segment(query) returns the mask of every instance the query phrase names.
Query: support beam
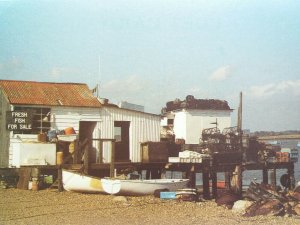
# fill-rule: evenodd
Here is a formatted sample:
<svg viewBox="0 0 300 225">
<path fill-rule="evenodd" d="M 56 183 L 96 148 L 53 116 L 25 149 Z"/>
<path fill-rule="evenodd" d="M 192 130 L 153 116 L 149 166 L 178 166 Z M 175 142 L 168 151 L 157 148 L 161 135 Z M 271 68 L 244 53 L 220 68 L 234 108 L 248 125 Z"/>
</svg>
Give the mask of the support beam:
<svg viewBox="0 0 300 225">
<path fill-rule="evenodd" d="M 295 188 L 295 184 L 294 169 L 294 163 L 291 163 L 290 167 L 288 169 L 288 173 L 290 180 L 290 188 L 291 190 Z"/>
<path fill-rule="evenodd" d="M 98 146 L 99 152 L 98 159 L 98 163 L 103 163 L 103 141 L 101 140 L 99 140 L 99 145 Z"/>
<path fill-rule="evenodd" d="M 58 184 L 58 191 L 61 192 L 65 189 L 63 189 L 62 174 L 62 165 L 59 165 L 58 168 L 58 180 L 57 178 Z"/>
<path fill-rule="evenodd" d="M 114 177 L 115 161 L 115 141 L 112 141 L 111 144 L 111 155 L 110 170 L 110 177 Z"/>
<path fill-rule="evenodd" d="M 263 182 L 264 184 L 268 184 L 268 170 L 265 166 L 262 170 Z"/>
<path fill-rule="evenodd" d="M 187 176 L 189 180 L 189 187 L 192 188 L 196 188 L 196 175 L 194 166 L 191 166 L 190 170 L 187 171 Z"/>
<path fill-rule="evenodd" d="M 276 177 L 276 168 L 273 168 L 271 171 L 270 177 L 271 181 L 272 188 L 273 187 L 276 191 L 276 182 L 277 184 Z"/>
<path fill-rule="evenodd" d="M 89 166 L 90 168 L 89 161 L 89 149 L 90 145 L 88 144 L 86 144 L 84 150 L 84 174 L 89 174 Z"/>
<path fill-rule="evenodd" d="M 211 172 L 212 188 L 212 196 L 215 200 L 216 199 L 218 195 L 217 190 L 217 173 L 214 171 Z"/>
<path fill-rule="evenodd" d="M 203 198 L 206 199 L 210 199 L 210 194 L 209 179 L 209 172 L 207 171 L 203 171 L 203 177 L 202 175 L 203 183 Z"/>
</svg>

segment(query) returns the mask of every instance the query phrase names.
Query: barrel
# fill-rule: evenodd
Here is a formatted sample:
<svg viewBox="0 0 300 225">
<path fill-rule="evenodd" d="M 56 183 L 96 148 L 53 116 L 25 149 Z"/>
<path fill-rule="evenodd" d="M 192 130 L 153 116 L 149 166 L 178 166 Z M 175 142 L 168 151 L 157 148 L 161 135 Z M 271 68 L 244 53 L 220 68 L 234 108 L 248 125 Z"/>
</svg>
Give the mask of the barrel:
<svg viewBox="0 0 300 225">
<path fill-rule="evenodd" d="M 76 133 L 73 127 L 69 127 L 64 129 L 65 135 L 67 135 L 76 134 Z"/>
<path fill-rule="evenodd" d="M 34 179 L 32 181 L 32 191 L 38 191 L 39 189 L 39 181 Z"/>
<path fill-rule="evenodd" d="M 45 133 L 42 133 L 38 134 L 38 141 L 41 142 L 46 142 L 47 140 L 47 134 Z"/>
<path fill-rule="evenodd" d="M 56 155 L 56 163 L 57 165 L 61 165 L 63 162 L 63 152 L 57 152 Z"/>
</svg>

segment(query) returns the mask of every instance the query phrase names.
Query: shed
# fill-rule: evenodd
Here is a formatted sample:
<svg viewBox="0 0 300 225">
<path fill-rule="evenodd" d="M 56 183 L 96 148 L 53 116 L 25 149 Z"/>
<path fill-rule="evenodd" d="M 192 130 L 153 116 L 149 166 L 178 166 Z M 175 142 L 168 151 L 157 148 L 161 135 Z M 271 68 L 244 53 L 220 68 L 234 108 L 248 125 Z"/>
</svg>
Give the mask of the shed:
<svg viewBox="0 0 300 225">
<path fill-rule="evenodd" d="M 227 101 L 215 99 L 195 99 L 193 95 L 188 95 L 185 100 L 176 99 L 173 101 L 167 102 L 166 107 L 162 109 L 163 117 L 161 123 L 162 127 L 167 127 L 172 130 L 174 135 L 175 135 L 175 139 L 183 139 L 186 144 L 198 144 L 201 137 L 202 131 L 204 129 L 216 127 L 216 126 L 222 131 L 223 129 L 231 126 L 231 112 L 233 111 L 228 105 Z"/>
<path fill-rule="evenodd" d="M 44 143 L 38 142 L 38 137 L 40 133 L 44 133 L 53 130 L 60 131 L 71 127 L 75 130 L 74 138 L 80 139 L 87 138 L 92 140 L 92 150 L 95 156 L 91 158 L 91 163 L 96 163 L 99 158 L 100 148 L 102 149 L 102 158 L 104 162 L 110 162 L 110 148 L 109 143 L 103 143 L 103 146 L 99 147 L 99 139 L 116 139 L 116 161 L 124 161 L 141 162 L 140 147 L 140 143 L 148 141 L 159 141 L 160 137 L 160 116 L 158 115 L 120 108 L 113 104 L 107 103 L 101 104 L 98 98 L 94 96 L 92 92 L 86 84 L 78 83 L 55 83 L 30 81 L 0 80 L 0 104 L 1 108 L 0 117 L 0 168 L 18 167 L 22 164 L 20 150 L 25 143 L 31 143 L 40 144 L 39 149 L 46 149 Z"/>
</svg>

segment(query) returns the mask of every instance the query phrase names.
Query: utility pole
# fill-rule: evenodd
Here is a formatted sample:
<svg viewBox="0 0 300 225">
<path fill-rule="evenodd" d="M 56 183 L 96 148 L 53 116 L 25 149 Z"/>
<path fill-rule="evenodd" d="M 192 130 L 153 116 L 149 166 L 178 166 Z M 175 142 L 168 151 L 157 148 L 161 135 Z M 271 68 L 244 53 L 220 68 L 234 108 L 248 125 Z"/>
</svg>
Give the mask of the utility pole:
<svg viewBox="0 0 300 225">
<path fill-rule="evenodd" d="M 240 92 L 240 101 L 238 109 L 238 122 L 237 127 L 238 125 L 238 131 L 241 132 L 242 130 L 242 92 Z"/>
<path fill-rule="evenodd" d="M 238 135 L 239 143 L 240 153 L 243 154 L 243 147 L 242 138 L 243 134 L 242 129 L 242 92 L 240 92 L 240 100 L 238 110 L 238 119 L 237 123 Z M 234 175 L 236 179 L 235 180 L 235 192 L 238 194 L 242 195 L 242 165 L 240 164 L 241 165 L 237 165 L 235 169 Z"/>
</svg>

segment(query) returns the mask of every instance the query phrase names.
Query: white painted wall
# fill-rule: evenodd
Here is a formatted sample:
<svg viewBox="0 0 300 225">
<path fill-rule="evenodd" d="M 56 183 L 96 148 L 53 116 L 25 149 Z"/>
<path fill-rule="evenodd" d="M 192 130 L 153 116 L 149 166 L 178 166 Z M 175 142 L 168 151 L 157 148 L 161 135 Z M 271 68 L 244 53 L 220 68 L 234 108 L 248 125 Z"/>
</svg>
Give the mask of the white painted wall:
<svg viewBox="0 0 300 225">
<path fill-rule="evenodd" d="M 173 128 L 175 135 L 175 139 L 185 139 L 186 141 L 187 135 L 187 120 L 186 111 L 180 111 L 175 113 L 174 124 Z"/>
<path fill-rule="evenodd" d="M 93 121 L 97 122 L 93 135 L 93 138 L 97 139 L 101 138 L 114 139 L 114 121 L 130 121 L 130 158 L 132 162 L 141 162 L 140 145 L 143 142 L 151 141 L 155 142 L 160 141 L 160 116 L 146 113 L 113 107 L 91 108 L 63 107 L 53 107 L 51 110 L 51 129 L 63 130 L 68 127 L 73 127 L 78 134 L 79 128 L 79 121 Z M 18 167 L 19 165 L 20 157 L 18 147 L 22 141 L 37 141 L 37 135 L 29 135 L 13 134 L 11 131 L 10 136 L 9 159 L 9 167 Z M 104 162 L 110 162 L 110 142 L 105 142 L 103 146 L 103 154 Z M 98 149 L 98 144 L 95 140 L 93 144 L 96 149 Z"/>
<path fill-rule="evenodd" d="M 174 125 L 175 139 L 183 138 L 187 144 L 199 144 L 199 140 L 201 137 L 202 131 L 203 129 L 215 127 L 215 124 L 210 123 L 215 123 L 217 119 L 219 129 L 220 129 L 221 133 L 223 129 L 231 126 L 231 111 L 227 110 L 198 110 L 196 109 L 194 110 L 184 110 L 173 113 L 175 114 Z"/>
<path fill-rule="evenodd" d="M 158 115 L 151 114 L 135 111 L 118 108 L 112 107 L 103 107 L 101 110 L 101 115 L 102 121 L 100 124 L 101 138 L 114 139 L 114 121 L 130 121 L 130 126 L 129 131 L 130 141 L 129 139 L 130 145 L 129 147 L 130 151 L 130 160 L 133 162 L 141 162 L 141 157 L 140 144 L 143 142 L 151 141 L 155 142 L 160 141 L 160 116 Z M 110 162 L 111 157 L 110 152 L 111 145 L 109 142 L 105 142 L 103 148 L 103 158 L 104 162 Z"/>
<path fill-rule="evenodd" d="M 94 138 L 100 138 L 100 128 L 99 130 L 101 120 L 99 108 L 93 108 L 71 107 L 51 107 L 51 115 L 50 119 L 51 125 L 51 129 L 63 130 L 68 127 L 73 127 L 78 134 L 79 128 L 79 121 L 96 121 L 97 125 L 93 134 Z M 19 148 L 21 142 L 37 142 L 37 135 L 33 134 L 32 135 L 28 134 L 22 135 L 24 134 L 13 134 L 13 132 L 10 132 L 10 136 L 9 159 L 9 167 L 20 167 L 20 146 Z M 95 145 L 94 147 L 99 148 Z"/>
<path fill-rule="evenodd" d="M 79 129 L 79 121 L 94 121 L 99 122 L 101 121 L 100 110 L 99 108 L 88 108 L 80 107 L 82 108 L 74 107 L 54 107 L 52 108 L 51 109 L 51 126 L 53 129 L 62 130 L 68 127 L 73 127 L 77 133 Z"/>
</svg>

